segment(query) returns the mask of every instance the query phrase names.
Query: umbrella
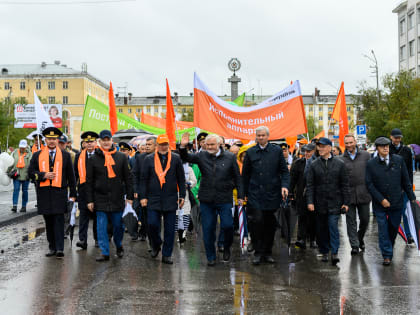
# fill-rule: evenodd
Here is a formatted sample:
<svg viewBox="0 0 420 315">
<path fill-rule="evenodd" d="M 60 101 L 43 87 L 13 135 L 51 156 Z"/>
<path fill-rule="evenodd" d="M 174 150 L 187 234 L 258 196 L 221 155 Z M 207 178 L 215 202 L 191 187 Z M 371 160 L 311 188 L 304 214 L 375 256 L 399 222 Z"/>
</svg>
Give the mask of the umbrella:
<svg viewBox="0 0 420 315">
<path fill-rule="evenodd" d="M 69 224 L 66 230 L 66 234 L 69 234 L 71 247 L 72 247 L 72 243 L 74 235 L 74 231 L 76 220 L 76 214 L 77 210 L 76 203 L 72 202 L 74 201 L 69 200 L 67 204 L 67 208 L 69 212 L 71 211 L 70 217 Z"/>
<path fill-rule="evenodd" d="M 419 257 L 420 255 L 420 246 L 419 242 L 420 234 L 420 205 L 419 201 L 416 200 L 416 201 L 412 203 L 409 201 L 407 202 L 406 213 L 409 225 L 410 231 L 419 252 Z"/>
<path fill-rule="evenodd" d="M 286 239 L 289 249 L 290 249 L 291 244 L 291 240 L 297 220 L 297 216 L 295 212 L 295 208 L 290 205 L 289 199 L 285 200 L 283 200 L 280 205 L 280 207 L 278 215 L 278 222 L 280 227 L 282 231 L 282 236 Z"/>
<path fill-rule="evenodd" d="M 151 133 L 141 129 L 123 129 L 125 130 L 120 130 L 116 132 L 113 136 L 113 141 L 117 143 L 121 141 L 128 141 L 135 137 L 142 135 L 147 135 L 149 136 L 153 134 Z"/>
<path fill-rule="evenodd" d="M 40 133 L 36 130 L 32 131 L 26 138 L 29 140 L 33 140 L 34 135 L 36 135 Z M 43 139 L 43 137 L 41 134 L 40 138 Z"/>
<path fill-rule="evenodd" d="M 240 247 L 243 254 L 245 251 L 245 238 L 244 236 L 247 228 L 247 224 L 245 211 L 243 205 L 240 205 L 238 210 L 239 216 L 239 223 L 240 241 Z"/>
<path fill-rule="evenodd" d="M 128 231 L 131 237 L 135 238 L 139 235 L 137 233 L 138 227 L 138 219 L 137 215 L 135 211 L 130 203 L 127 203 L 122 217 L 123 219 L 124 224 Z"/>
</svg>

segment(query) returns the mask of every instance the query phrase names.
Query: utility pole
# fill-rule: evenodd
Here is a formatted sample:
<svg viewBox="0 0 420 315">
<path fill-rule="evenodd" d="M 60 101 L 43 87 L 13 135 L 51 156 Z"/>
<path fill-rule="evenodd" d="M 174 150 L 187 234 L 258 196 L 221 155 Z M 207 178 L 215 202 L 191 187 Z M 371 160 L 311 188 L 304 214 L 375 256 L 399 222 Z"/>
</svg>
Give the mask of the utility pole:
<svg viewBox="0 0 420 315">
<path fill-rule="evenodd" d="M 371 51 L 373 58 L 365 54 L 363 54 L 363 56 L 370 60 L 372 63 L 373 61 L 373 65 L 370 66 L 371 69 L 375 69 L 371 72 L 376 75 L 376 85 L 377 99 L 378 105 L 379 107 L 380 100 L 379 81 L 379 75 L 377 59 L 373 49 Z"/>
</svg>

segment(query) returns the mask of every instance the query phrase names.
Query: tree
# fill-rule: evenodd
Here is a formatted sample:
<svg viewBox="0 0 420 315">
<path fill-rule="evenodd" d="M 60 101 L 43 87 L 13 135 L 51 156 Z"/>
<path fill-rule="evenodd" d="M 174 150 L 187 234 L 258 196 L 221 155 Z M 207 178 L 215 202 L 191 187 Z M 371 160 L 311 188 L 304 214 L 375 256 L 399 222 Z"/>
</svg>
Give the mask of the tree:
<svg viewBox="0 0 420 315">
<path fill-rule="evenodd" d="M 308 116 L 310 117 L 306 117 L 307 128 L 309 136 L 309 139 L 311 139 L 316 136 L 316 135 L 322 131 L 323 127 L 316 124 L 313 116 Z"/>
</svg>

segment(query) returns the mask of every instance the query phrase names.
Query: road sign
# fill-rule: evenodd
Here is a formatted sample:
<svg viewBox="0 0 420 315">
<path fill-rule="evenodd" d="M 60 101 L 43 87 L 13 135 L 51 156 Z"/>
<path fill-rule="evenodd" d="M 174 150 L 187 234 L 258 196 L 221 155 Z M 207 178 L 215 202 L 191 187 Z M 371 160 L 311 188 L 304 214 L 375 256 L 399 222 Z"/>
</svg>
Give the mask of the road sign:
<svg viewBox="0 0 420 315">
<path fill-rule="evenodd" d="M 362 135 L 358 135 L 356 136 L 356 140 L 358 145 L 365 144 L 366 144 L 366 134 Z"/>
<path fill-rule="evenodd" d="M 359 135 L 366 135 L 366 125 L 357 125 L 356 128 L 356 134 Z"/>
</svg>

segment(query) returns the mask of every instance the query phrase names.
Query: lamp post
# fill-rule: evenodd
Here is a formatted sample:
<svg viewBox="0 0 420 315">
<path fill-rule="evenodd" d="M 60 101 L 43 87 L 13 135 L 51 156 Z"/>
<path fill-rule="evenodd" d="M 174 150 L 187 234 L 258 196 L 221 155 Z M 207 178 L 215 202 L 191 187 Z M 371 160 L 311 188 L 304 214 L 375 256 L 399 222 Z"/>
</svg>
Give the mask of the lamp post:
<svg viewBox="0 0 420 315">
<path fill-rule="evenodd" d="M 376 75 L 376 87 L 377 97 L 378 107 L 380 102 L 379 82 L 379 77 L 378 64 L 376 56 L 373 49 L 371 51 L 373 58 L 365 54 L 362 55 L 371 61 L 374 64 L 370 66 L 371 69 L 375 69 L 371 72 Z"/>
</svg>

